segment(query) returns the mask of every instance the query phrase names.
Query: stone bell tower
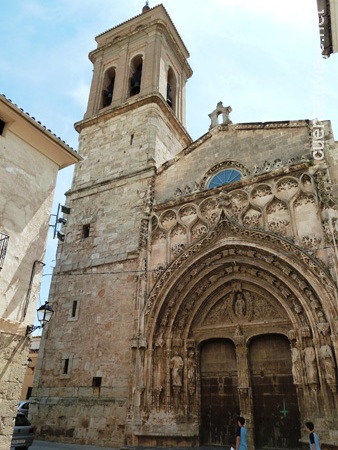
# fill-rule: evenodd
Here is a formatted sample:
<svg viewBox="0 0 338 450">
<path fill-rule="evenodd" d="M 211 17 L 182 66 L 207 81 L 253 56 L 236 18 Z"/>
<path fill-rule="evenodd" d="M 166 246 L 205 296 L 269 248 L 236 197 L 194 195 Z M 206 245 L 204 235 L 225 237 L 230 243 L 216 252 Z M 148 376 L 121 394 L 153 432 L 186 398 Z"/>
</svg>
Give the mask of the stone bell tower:
<svg viewBox="0 0 338 450">
<path fill-rule="evenodd" d="M 171 158 L 191 141 L 185 130 L 185 85 L 192 72 L 187 62 L 189 54 L 176 29 L 163 6 L 161 5 L 151 9 L 146 5 L 141 14 L 126 22 L 105 32 L 97 37 L 97 49 L 91 52 L 89 57 L 94 66 L 94 70 L 88 105 L 84 120 L 75 125 L 79 132 L 94 123 L 107 123 L 107 121 L 117 123 L 120 130 L 124 124 L 122 134 L 130 148 L 143 146 L 139 154 L 129 156 L 136 156 L 138 165 L 149 167 L 154 160 L 156 167 Z M 114 159 L 117 155 L 119 147 L 123 147 L 123 159 L 126 159 L 126 150 L 124 141 L 118 146 L 114 141 Z M 130 160 L 129 165 L 135 167 Z"/>
<path fill-rule="evenodd" d="M 44 333 L 41 346 L 41 357 L 34 386 L 31 413 L 37 426 L 37 435 L 43 438 L 57 436 L 67 442 L 117 447 L 126 442 L 126 424 L 131 404 L 134 400 L 133 381 L 137 372 L 138 361 L 132 350 L 141 332 L 140 313 L 146 290 L 144 278 L 147 268 L 146 248 L 150 211 L 153 199 L 153 183 L 157 168 L 192 142 L 185 128 L 185 85 L 192 72 L 187 60 L 190 55 L 165 9 L 161 4 L 153 8 L 144 7 L 141 14 L 101 34 L 96 38 L 97 48 L 88 55 L 93 65 L 93 75 L 87 110 L 83 119 L 74 125 L 79 133 L 79 152 L 84 159 L 76 167 L 71 190 L 67 194 L 67 202 L 70 212 L 62 229 L 50 291 L 49 301 L 55 310 L 54 321 Z"/>
</svg>

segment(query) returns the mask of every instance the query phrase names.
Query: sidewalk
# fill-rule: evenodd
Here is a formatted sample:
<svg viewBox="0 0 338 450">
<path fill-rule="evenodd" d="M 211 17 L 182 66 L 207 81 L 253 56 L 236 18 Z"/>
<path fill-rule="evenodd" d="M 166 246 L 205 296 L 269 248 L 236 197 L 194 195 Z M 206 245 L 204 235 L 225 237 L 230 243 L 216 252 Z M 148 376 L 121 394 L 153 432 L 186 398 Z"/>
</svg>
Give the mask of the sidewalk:
<svg viewBox="0 0 338 450">
<path fill-rule="evenodd" d="M 38 440 L 34 440 L 33 445 L 29 447 L 29 450 L 68 450 L 118 450 L 118 449 L 110 447 L 99 447 L 87 445 L 69 444 L 64 444 L 44 441 Z"/>
</svg>

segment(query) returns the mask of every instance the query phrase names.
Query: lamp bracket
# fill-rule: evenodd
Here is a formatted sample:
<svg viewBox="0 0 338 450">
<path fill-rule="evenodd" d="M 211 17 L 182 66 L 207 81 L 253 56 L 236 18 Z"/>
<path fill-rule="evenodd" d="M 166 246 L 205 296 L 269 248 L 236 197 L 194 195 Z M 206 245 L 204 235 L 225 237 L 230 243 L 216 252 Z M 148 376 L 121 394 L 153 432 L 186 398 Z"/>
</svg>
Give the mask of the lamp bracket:
<svg viewBox="0 0 338 450">
<path fill-rule="evenodd" d="M 26 329 L 26 333 L 25 336 L 27 336 L 33 332 L 38 329 L 43 328 L 44 325 L 34 326 L 27 325 Z"/>
</svg>

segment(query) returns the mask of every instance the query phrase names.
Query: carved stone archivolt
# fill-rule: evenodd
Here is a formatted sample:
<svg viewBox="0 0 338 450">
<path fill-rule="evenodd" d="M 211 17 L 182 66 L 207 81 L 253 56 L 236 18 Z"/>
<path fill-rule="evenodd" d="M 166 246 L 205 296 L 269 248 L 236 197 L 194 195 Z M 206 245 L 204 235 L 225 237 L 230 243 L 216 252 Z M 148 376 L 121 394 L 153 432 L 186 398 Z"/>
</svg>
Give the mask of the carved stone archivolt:
<svg viewBox="0 0 338 450">
<path fill-rule="evenodd" d="M 235 331 L 240 323 L 243 330 L 240 335 L 242 346 L 247 332 L 260 333 L 264 329 L 268 332 L 280 332 L 287 335 L 290 329 L 295 330 L 290 339 L 301 344 L 292 350 L 294 365 L 293 371 L 295 384 L 315 385 L 319 383 L 318 368 L 313 366 L 313 350 L 306 340 L 315 334 L 319 335 L 321 329 L 326 337 L 330 330 L 325 330 L 324 324 L 329 323 L 322 305 L 324 297 L 328 300 L 332 294 L 328 277 L 325 287 L 320 280 L 321 269 L 312 272 L 312 276 L 318 280 L 313 286 L 309 283 L 308 274 L 311 266 L 308 259 L 302 260 L 291 251 L 280 253 L 284 246 L 278 246 L 278 241 L 273 240 L 274 253 L 258 248 L 257 244 L 244 245 L 243 239 L 248 236 L 246 231 L 236 243 L 230 245 L 236 234 L 231 222 L 225 220 L 223 231 L 219 228 L 218 245 L 211 245 L 213 241 L 208 239 L 209 249 L 203 256 L 203 246 L 196 244 L 199 258 L 194 260 L 193 255 L 182 254 L 182 266 L 176 265 L 173 270 L 167 269 L 163 275 L 167 275 L 157 284 L 158 294 L 155 298 L 155 290 L 145 311 L 147 313 L 148 345 L 164 348 L 169 345 L 165 351 L 161 350 L 161 370 L 156 369 L 154 373 L 155 380 L 154 401 L 158 408 L 172 407 L 176 409 L 185 397 L 190 406 L 195 389 L 192 366 L 198 368 L 197 362 L 194 357 L 183 359 L 186 352 L 184 343 L 196 338 L 195 334 L 211 338 L 220 330 L 236 343 L 238 339 Z M 168 360 L 166 354 L 174 352 L 169 343 L 174 341 L 181 341 L 182 345 L 178 356 Z M 181 371 L 181 381 L 178 382 L 172 371 L 176 365 Z M 316 288 L 321 285 L 321 299 L 316 292 Z M 158 383 L 159 372 L 166 379 Z M 318 328 L 314 331 L 311 325 L 318 321 Z M 222 232 L 227 238 L 222 241 Z M 230 238 L 230 229 L 234 234 Z M 269 245 L 268 238 L 264 245 Z M 198 409 L 196 405 L 191 410 Z M 316 267 L 314 262 L 312 268 Z"/>
<path fill-rule="evenodd" d="M 299 171 L 290 176 L 280 176 L 268 182 L 248 184 L 240 188 L 233 189 L 228 185 L 206 193 L 206 197 L 197 198 L 187 203 L 173 206 L 166 210 L 159 210 L 152 216 L 151 243 L 155 251 L 151 253 L 150 269 L 156 271 L 159 266 L 168 266 L 184 251 L 196 243 L 211 235 L 216 225 L 225 217 L 233 223 L 246 228 L 264 230 L 287 239 L 290 243 L 294 243 L 328 266 L 329 261 L 321 251 L 324 240 L 333 240 L 332 233 L 334 226 L 332 221 L 332 228 L 322 223 L 320 219 L 320 206 L 317 202 L 315 193 L 316 187 L 313 177 L 309 172 Z M 158 278 L 154 273 L 153 282 Z M 312 217 L 310 222 L 307 217 Z"/>
<path fill-rule="evenodd" d="M 141 404 L 146 422 L 155 424 L 175 413 L 176 417 L 183 414 L 188 422 L 195 423 L 200 410 L 200 388 L 199 345 L 210 339 L 228 339 L 234 343 L 241 373 L 238 391 L 241 407 L 248 412 L 251 408 L 250 377 L 244 362 L 247 358 L 247 345 L 251 338 L 263 334 L 282 334 L 289 338 L 293 380 L 300 391 L 308 394 L 323 389 L 335 393 L 337 386 L 337 346 L 330 337 L 337 332 L 335 322 L 331 319 L 336 316 L 336 286 L 324 264 L 318 257 L 317 248 L 328 241 L 335 220 L 328 217 L 326 227 L 321 223 L 321 206 L 317 202 L 315 181 L 311 173 L 302 170 L 295 173 L 279 176 L 272 180 L 240 186 L 216 189 L 182 203 L 178 201 L 155 209 L 150 221 L 151 229 L 147 262 L 151 275 L 145 290 L 148 294 L 142 312 L 143 327 L 148 348 L 144 363 L 144 377 L 147 381 Z M 310 230 L 303 218 L 314 217 Z M 221 376 L 217 381 L 220 392 L 225 386 Z"/>
</svg>

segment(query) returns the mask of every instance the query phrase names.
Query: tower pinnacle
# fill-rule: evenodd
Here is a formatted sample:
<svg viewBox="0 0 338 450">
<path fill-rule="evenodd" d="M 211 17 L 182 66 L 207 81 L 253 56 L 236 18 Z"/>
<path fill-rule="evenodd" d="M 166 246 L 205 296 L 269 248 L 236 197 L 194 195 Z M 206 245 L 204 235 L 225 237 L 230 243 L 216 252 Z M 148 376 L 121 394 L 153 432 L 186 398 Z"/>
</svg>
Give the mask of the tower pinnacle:
<svg viewBox="0 0 338 450">
<path fill-rule="evenodd" d="M 146 1 L 145 5 L 142 9 L 142 13 L 146 12 L 146 11 L 150 10 L 149 3 L 149 1 Z"/>
</svg>

